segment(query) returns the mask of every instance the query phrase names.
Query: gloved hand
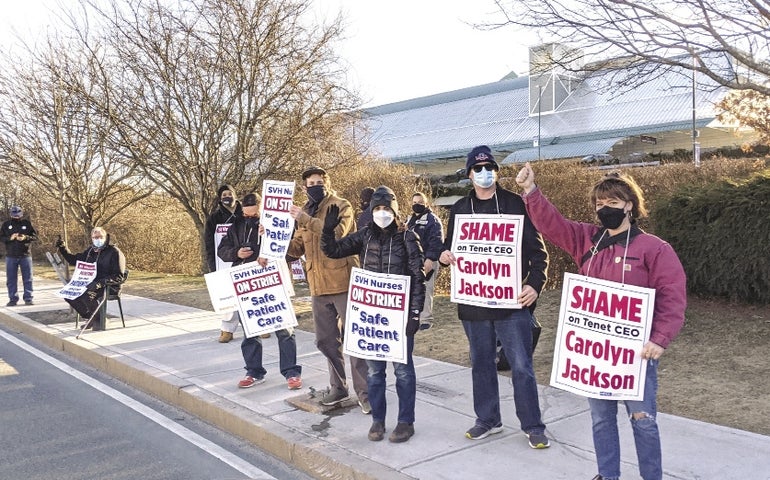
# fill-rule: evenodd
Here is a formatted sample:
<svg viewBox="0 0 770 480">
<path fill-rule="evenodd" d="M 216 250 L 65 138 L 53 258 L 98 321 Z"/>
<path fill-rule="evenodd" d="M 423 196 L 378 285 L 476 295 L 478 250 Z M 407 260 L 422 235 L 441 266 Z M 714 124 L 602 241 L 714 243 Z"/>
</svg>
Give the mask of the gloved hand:
<svg viewBox="0 0 770 480">
<path fill-rule="evenodd" d="M 420 324 L 419 311 L 412 311 L 411 315 L 407 322 L 406 329 L 406 336 L 413 336 L 419 330 Z"/>
<path fill-rule="evenodd" d="M 333 232 L 336 227 L 340 222 L 341 220 L 339 217 L 339 207 L 333 203 L 328 209 L 324 220 L 324 224 L 323 231 L 327 233 Z"/>
<path fill-rule="evenodd" d="M 97 291 L 102 289 L 105 287 L 105 283 L 100 280 L 96 280 L 92 282 L 87 286 L 87 290 L 92 291 Z"/>
<path fill-rule="evenodd" d="M 63 241 L 60 235 L 55 243 L 55 247 L 58 248 L 66 248 L 66 242 L 64 242 L 64 239 Z"/>
</svg>

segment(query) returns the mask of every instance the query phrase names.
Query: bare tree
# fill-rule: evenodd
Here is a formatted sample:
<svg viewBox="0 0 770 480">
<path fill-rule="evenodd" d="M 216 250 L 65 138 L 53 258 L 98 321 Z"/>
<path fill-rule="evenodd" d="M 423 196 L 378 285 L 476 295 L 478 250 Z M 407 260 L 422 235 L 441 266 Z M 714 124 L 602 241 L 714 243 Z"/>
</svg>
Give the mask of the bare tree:
<svg viewBox="0 0 770 480">
<path fill-rule="evenodd" d="M 321 27 L 313 24 L 308 17 L 311 0 L 182 0 L 173 3 L 156 0 L 115 0 L 108 9 L 97 1 L 83 0 L 89 22 L 80 22 L 79 35 L 84 45 L 91 50 L 100 91 L 87 97 L 117 128 L 118 140 L 128 163 L 138 165 L 153 182 L 184 206 L 201 234 L 221 181 L 232 183 L 244 191 L 254 189 L 268 176 L 276 178 L 294 175 L 303 164 L 315 163 L 318 146 L 329 142 L 328 134 L 342 132 L 343 113 L 357 106 L 356 96 L 342 87 L 342 72 L 332 46 L 341 34 L 341 18 Z"/>
<path fill-rule="evenodd" d="M 605 61 L 583 62 L 587 69 L 616 69 L 615 84 L 633 86 L 660 74 L 661 69 L 672 68 L 687 71 L 695 70 L 720 85 L 737 90 L 751 90 L 770 96 L 770 84 L 766 81 L 770 75 L 770 34 L 770 7 L 766 2 L 751 0 L 494 0 L 504 17 L 504 21 L 484 26 L 491 28 L 509 25 L 537 31 L 546 42 L 557 42 L 579 49 L 570 53 L 582 52 Z M 571 58 L 559 63 L 571 65 L 575 59 Z"/>
<path fill-rule="evenodd" d="M 759 136 L 759 141 L 766 145 L 770 143 L 770 98 L 755 91 L 743 91 L 739 92 L 732 92 L 721 101 L 717 106 L 724 112 L 719 115 L 719 119 L 727 123 L 732 123 L 737 120 L 741 125 L 752 128 Z"/>
<path fill-rule="evenodd" d="M 82 96 L 72 88 L 74 84 L 85 85 L 83 59 L 64 40 L 52 36 L 42 51 L 27 50 L 25 59 L 5 57 L 5 68 L 0 70 L 0 165 L 6 174 L 24 177 L 40 186 L 40 190 L 50 196 L 49 203 L 40 198 L 40 204 L 58 204 L 62 220 L 61 233 L 66 237 L 66 217 L 68 213 L 80 224 L 86 237 L 94 226 L 108 224 L 123 208 L 149 195 L 151 189 L 142 180 L 136 168 L 128 167 L 109 149 L 106 140 L 110 127 L 84 100 Z"/>
</svg>

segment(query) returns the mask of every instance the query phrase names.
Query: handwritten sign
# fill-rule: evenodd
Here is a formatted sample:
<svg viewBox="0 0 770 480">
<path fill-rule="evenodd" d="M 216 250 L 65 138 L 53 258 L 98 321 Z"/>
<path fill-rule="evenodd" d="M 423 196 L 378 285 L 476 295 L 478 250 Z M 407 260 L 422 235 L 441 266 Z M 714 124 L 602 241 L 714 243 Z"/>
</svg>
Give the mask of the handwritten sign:
<svg viewBox="0 0 770 480">
<path fill-rule="evenodd" d="M 521 308 L 518 298 L 522 285 L 521 262 L 521 246 L 524 217 L 520 215 L 456 215 L 452 249 L 457 261 L 452 267 L 450 299 L 453 302 L 492 308 Z"/>
<path fill-rule="evenodd" d="M 294 220 L 289 213 L 289 209 L 293 202 L 295 186 L 294 182 L 264 180 L 263 185 L 263 197 L 261 207 L 261 223 L 264 228 L 264 234 L 261 240 L 262 247 L 260 251 L 260 257 L 279 260 L 285 258 L 294 229 Z"/>
<path fill-rule="evenodd" d="M 409 276 L 384 274 L 353 268 L 351 274 L 349 289 L 344 341 L 344 353 L 360 358 L 407 363 L 407 344 L 405 330 L 408 319 L 408 305 L 411 280 Z"/>
<path fill-rule="evenodd" d="M 550 385 L 585 397 L 619 400 L 643 400 L 646 372 L 646 360 L 641 359 L 640 352 L 649 338 L 656 290 L 566 273 L 564 279 L 559 319 Z"/>
<path fill-rule="evenodd" d="M 69 282 L 62 289 L 55 293 L 59 297 L 69 300 L 73 300 L 81 296 L 87 290 L 87 286 L 96 278 L 97 271 L 97 267 L 96 263 L 90 263 L 77 260 L 75 269 Z"/>
</svg>

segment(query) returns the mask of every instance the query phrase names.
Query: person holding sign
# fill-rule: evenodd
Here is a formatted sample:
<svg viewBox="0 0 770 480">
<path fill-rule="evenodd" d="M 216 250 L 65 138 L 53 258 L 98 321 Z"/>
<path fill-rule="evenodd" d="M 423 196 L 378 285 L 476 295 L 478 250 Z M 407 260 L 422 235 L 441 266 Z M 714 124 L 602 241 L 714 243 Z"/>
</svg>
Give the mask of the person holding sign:
<svg viewBox="0 0 770 480">
<path fill-rule="evenodd" d="M 382 185 L 373 192 L 371 200 L 372 222 L 359 231 L 335 240 L 335 229 L 340 222 L 339 209 L 336 205 L 330 206 L 324 223 L 321 245 L 323 252 L 330 258 L 341 258 L 358 254 L 363 270 L 410 277 L 408 300 L 398 307 L 408 309 L 408 320 L 405 328 L 407 347 L 406 363 L 393 363 L 399 404 L 397 425 L 389 437 L 390 441 L 396 443 L 406 442 L 414 433 L 416 390 L 416 378 L 412 354 L 414 346 L 414 335 L 419 329 L 419 317 L 425 298 L 424 274 L 423 269 L 424 258 L 418 235 L 398 221 L 398 204 L 392 189 Z M 386 410 L 386 361 L 368 359 L 368 389 L 373 421 L 367 437 L 372 441 L 379 441 L 384 439 Z"/>
<path fill-rule="evenodd" d="M 647 362 L 643 401 L 624 401 L 633 428 L 641 477 L 645 480 L 659 480 L 663 478 L 660 436 L 656 418 L 657 371 L 659 358 L 683 326 L 686 306 L 686 276 L 680 261 L 670 244 L 653 235 L 644 232 L 636 225 L 636 219 L 646 215 L 645 203 L 642 191 L 630 176 L 613 173 L 605 176 L 595 184 L 590 194 L 590 201 L 596 211 L 600 226 L 566 220 L 536 186 L 534 172 L 528 162 L 518 173 L 516 180 L 524 191 L 524 200 L 531 219 L 547 239 L 570 254 L 579 267 L 579 275 L 653 289 L 655 294 L 650 337 L 639 353 Z M 617 420 L 617 400 L 589 398 L 592 420 L 593 438 L 599 472 L 594 480 L 611 480 L 620 478 L 620 447 Z"/>
<path fill-rule="evenodd" d="M 60 254 L 70 265 L 75 266 L 79 261 L 88 264 L 95 264 L 96 268 L 95 278 L 89 283 L 82 297 L 86 297 L 93 303 L 97 303 L 104 295 L 104 289 L 110 286 L 118 291 L 125 278 L 126 262 L 124 254 L 115 246 L 110 243 L 110 237 L 102 227 L 95 227 L 91 233 L 92 245 L 87 248 L 82 253 L 72 254 L 63 240 L 59 239 L 56 244 Z M 95 330 L 104 330 L 106 326 L 106 319 L 104 315 L 104 311 L 100 309 L 99 313 L 86 328 L 91 328 Z M 78 299 L 73 300 L 66 300 L 74 307 L 78 303 Z"/>
<path fill-rule="evenodd" d="M 321 397 L 320 403 L 325 406 L 336 406 L 349 399 L 344 358 L 341 340 L 346 318 L 347 295 L 352 267 L 358 267 L 358 258 L 353 256 L 336 259 L 329 258 L 321 251 L 320 238 L 328 210 L 333 204 L 338 208 L 340 221 L 335 230 L 337 238 L 347 235 L 356 230 L 353 209 L 350 202 L 338 196 L 331 188 L 330 178 L 325 170 L 315 165 L 306 169 L 302 174 L 303 189 L 309 199 L 303 207 L 292 205 L 289 211 L 297 226 L 288 249 L 288 259 L 298 259 L 304 255 L 306 274 L 310 292 L 316 342 L 318 349 L 327 359 L 331 386 Z M 350 362 L 352 382 L 363 414 L 371 414 L 367 388 L 367 366 L 365 360 L 350 356 Z"/>
<path fill-rule="evenodd" d="M 218 255 L 224 262 L 232 262 L 233 266 L 251 262 L 259 262 L 263 267 L 267 264 L 267 260 L 259 257 L 260 248 L 259 221 L 260 198 L 257 194 L 251 193 L 244 196 L 242 203 L 243 216 L 237 218 L 228 230 L 226 237 L 222 240 L 218 248 Z M 282 329 L 276 331 L 279 350 L 279 362 L 281 374 L 286 378 L 289 390 L 301 389 L 301 367 L 296 362 L 296 342 L 293 329 Z M 262 363 L 262 342 L 259 335 L 250 338 L 245 335 L 241 345 L 242 354 L 245 362 L 246 375 L 238 384 L 238 388 L 249 388 L 259 384 L 264 383 L 266 371 Z"/>
<path fill-rule="evenodd" d="M 219 187 L 217 194 L 218 198 L 217 207 L 207 219 L 204 232 L 204 241 L 206 252 L 207 265 L 210 272 L 229 267 L 228 263 L 221 260 L 217 255 L 217 248 L 221 241 L 226 235 L 227 231 L 236 218 L 242 216 L 242 208 L 233 186 L 225 184 Z M 227 313 L 221 322 L 220 335 L 218 339 L 219 343 L 228 343 L 233 339 L 233 335 L 238 325 L 238 318 L 237 313 Z"/>
<path fill-rule="evenodd" d="M 457 300 L 459 316 L 469 342 L 472 367 L 473 397 L 476 422 L 465 434 L 468 439 L 478 440 L 502 431 L 497 368 L 496 364 L 498 339 L 511 367 L 516 414 L 532 448 L 538 449 L 550 447 L 542 420 L 532 359 L 533 351 L 532 329 L 535 321 L 531 312 L 546 281 L 548 258 L 543 240 L 527 216 L 524 204 L 520 196 L 497 185 L 498 166 L 488 146 L 477 146 L 467 155 L 466 173 L 475 186 L 468 196 L 457 201 L 450 210 L 446 240 L 439 260 L 442 265 L 452 265 L 453 283 L 463 284 L 472 277 L 470 286 L 460 288 L 461 300 Z M 462 239 L 463 245 L 455 245 Z"/>
</svg>

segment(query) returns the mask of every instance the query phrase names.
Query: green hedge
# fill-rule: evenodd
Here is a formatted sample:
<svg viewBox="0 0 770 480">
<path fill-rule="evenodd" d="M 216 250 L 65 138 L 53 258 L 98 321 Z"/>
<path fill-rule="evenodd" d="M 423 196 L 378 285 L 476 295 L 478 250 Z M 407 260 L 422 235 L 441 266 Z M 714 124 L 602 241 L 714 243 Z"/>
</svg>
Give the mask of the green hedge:
<svg viewBox="0 0 770 480">
<path fill-rule="evenodd" d="M 770 304 L 770 168 L 741 181 L 724 180 L 703 186 L 682 185 L 665 201 L 658 201 L 651 213 L 656 234 L 670 242 L 677 252 L 687 273 L 688 281 L 688 290 L 699 295 L 725 298 L 734 301 L 764 304 Z"/>
</svg>

